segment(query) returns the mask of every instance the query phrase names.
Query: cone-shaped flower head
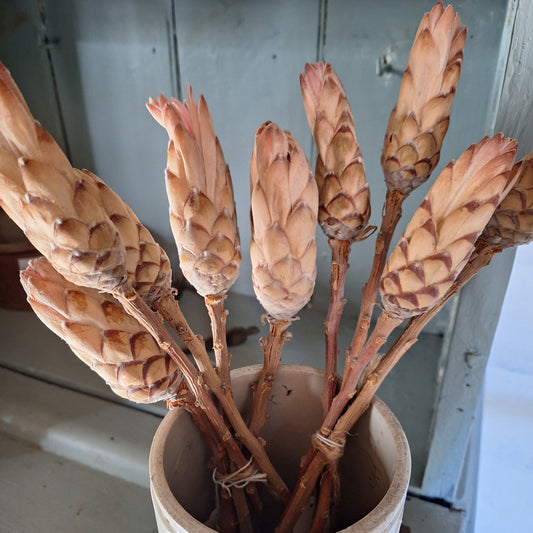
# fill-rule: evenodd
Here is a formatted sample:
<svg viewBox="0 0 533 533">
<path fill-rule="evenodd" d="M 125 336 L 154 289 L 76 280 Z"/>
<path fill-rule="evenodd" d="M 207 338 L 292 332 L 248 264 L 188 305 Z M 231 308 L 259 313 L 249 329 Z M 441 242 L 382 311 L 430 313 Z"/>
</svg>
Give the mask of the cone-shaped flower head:
<svg viewBox="0 0 533 533">
<path fill-rule="evenodd" d="M 96 185 L 81 172 L 73 168 L 59 147 L 46 131 L 33 118 L 21 94 L 6 68 L 0 64 L 0 204 L 11 218 L 18 224 L 35 247 L 50 260 L 56 270 L 75 283 L 111 291 L 123 282 L 126 274 L 124 245 L 116 229 L 101 205 Z"/>
<path fill-rule="evenodd" d="M 387 184 L 389 190 L 400 190 L 406 194 L 427 180 L 439 160 L 442 143 L 448 127 L 451 104 L 455 93 L 461 70 L 466 33 L 466 27 L 461 26 L 459 14 L 455 14 L 451 6 L 445 8 L 440 1 L 423 17 L 414 40 L 407 66 L 403 76 L 397 103 L 391 113 L 385 137 L 381 161 Z"/>
<path fill-rule="evenodd" d="M 167 254 L 155 240 L 147 228 L 142 225 L 133 211 L 114 191 L 95 175 L 88 171 L 84 170 L 84 174 L 95 182 L 98 188 L 102 205 L 105 211 L 115 226 L 125 246 L 126 256 L 127 281 L 150 306 L 163 296 L 170 293 L 172 272 Z"/>
<path fill-rule="evenodd" d="M 182 374 L 168 355 L 160 349 L 154 338 L 136 320 L 126 313 L 119 303 L 111 296 L 90 288 L 80 287 L 69 282 L 59 275 L 44 257 L 31 262 L 28 268 L 21 273 L 21 280 L 30 304 L 40 319 L 53 331 L 66 342 L 75 354 L 102 377 L 117 395 L 142 404 L 173 398 L 182 380 Z"/>
<path fill-rule="evenodd" d="M 480 237 L 489 244 L 497 245 L 507 248 L 529 243 L 533 238 L 533 151 L 514 166 L 513 171 L 518 176 L 514 186 L 500 204 Z"/>
<path fill-rule="evenodd" d="M 323 230 L 328 237 L 344 240 L 351 240 L 357 237 L 367 224 L 370 214 L 370 201 L 364 166 L 356 136 L 353 118 L 346 93 L 336 73 L 330 64 L 323 62 L 314 64 L 306 64 L 304 73 L 299 76 L 305 111 L 318 151 L 315 173 L 319 191 L 319 205 L 318 220 Z"/>
<path fill-rule="evenodd" d="M 474 249 L 475 242 L 497 207 L 513 185 L 515 178 L 511 173 L 517 147 L 516 142 L 499 134 L 491 138 L 485 138 L 479 143 L 468 148 L 459 159 L 445 168 L 414 215 L 385 267 L 381 282 L 381 297 L 384 310 L 395 317 L 407 318 L 421 313 L 433 307 L 447 291 L 468 260 Z"/>
<path fill-rule="evenodd" d="M 225 294 L 237 277 L 241 261 L 240 246 L 231 178 L 220 144 L 214 133 L 213 125 L 205 99 L 201 95 L 197 106 L 189 87 L 188 98 L 182 103 L 174 99 L 169 101 L 162 95 L 156 101 L 151 98 L 147 106 L 153 117 L 167 130 L 170 140 L 168 150 L 166 185 L 169 200 L 171 226 L 178 249 L 182 273 L 202 296 Z"/>
<path fill-rule="evenodd" d="M 318 203 L 318 192 L 311 168 L 301 148 L 288 132 L 284 132 L 275 124 L 268 122 L 257 129 L 251 163 L 250 176 L 252 237 L 250 247 L 253 286 L 258 299 L 268 313 L 277 320 L 290 320 L 309 300 L 313 291 L 316 275 L 316 230 Z"/>
</svg>

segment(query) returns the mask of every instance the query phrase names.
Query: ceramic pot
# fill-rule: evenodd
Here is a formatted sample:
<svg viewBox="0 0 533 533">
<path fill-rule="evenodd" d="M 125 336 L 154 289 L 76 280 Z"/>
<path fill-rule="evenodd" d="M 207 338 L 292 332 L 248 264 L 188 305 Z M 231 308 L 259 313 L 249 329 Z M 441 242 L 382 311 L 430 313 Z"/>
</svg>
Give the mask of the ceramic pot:
<svg viewBox="0 0 533 533">
<path fill-rule="evenodd" d="M 409 480 L 411 463 L 408 444 L 400 424 L 383 402 L 376 398 L 348 437 L 344 456 L 339 465 L 341 480 L 341 498 L 333 519 L 333 530 L 352 533 L 399 532 Z M 215 490 L 208 467 L 209 449 L 188 415 L 183 409 L 174 409 L 167 414 L 155 434 L 150 454 L 151 492 L 159 533 L 210 532 L 215 531 L 204 524 L 215 507 Z M 266 442 L 266 449 L 273 463 L 289 487 L 294 486 L 300 458 L 309 447 L 310 437 L 320 424 L 323 374 L 313 368 L 294 365 L 282 365 L 269 404 L 269 417 L 261 433 Z M 232 384 L 236 403 L 246 417 L 250 396 L 250 385 L 259 378 L 260 366 L 236 369 L 232 373 Z M 280 509 L 269 509 L 267 501 L 264 516 L 278 517 Z M 307 532 L 310 525 L 300 522 L 296 531 Z"/>
</svg>

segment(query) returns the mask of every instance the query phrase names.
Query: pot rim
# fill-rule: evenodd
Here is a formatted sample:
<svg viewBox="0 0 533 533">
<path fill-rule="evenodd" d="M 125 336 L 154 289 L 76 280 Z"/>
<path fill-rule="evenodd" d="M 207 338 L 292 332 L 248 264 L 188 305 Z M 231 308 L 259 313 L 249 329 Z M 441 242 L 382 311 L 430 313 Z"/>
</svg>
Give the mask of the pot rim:
<svg viewBox="0 0 533 533">
<path fill-rule="evenodd" d="M 380 416 L 384 418 L 393 436 L 395 445 L 396 459 L 393 476 L 386 493 L 376 507 L 361 519 L 347 528 L 338 531 L 338 533 L 370 533 L 374 530 L 373 525 L 377 523 L 384 523 L 389 517 L 389 524 L 402 510 L 410 479 L 411 465 L 411 460 L 408 442 L 403 429 L 393 413 L 383 401 L 374 396 L 371 403 L 377 410 Z M 168 484 L 166 476 L 157 473 L 163 471 L 163 453 L 167 435 L 178 417 L 186 415 L 186 411 L 176 408 L 166 414 L 154 435 L 149 457 L 149 466 L 152 497 L 168 505 L 160 505 L 156 512 L 164 512 L 168 517 L 184 526 L 186 531 L 191 531 L 208 533 L 215 531 L 196 519 L 185 510 L 174 496 Z M 323 375 L 323 371 L 314 367 L 294 364 L 282 364 L 279 372 L 292 370 L 302 373 Z M 232 377 L 261 371 L 262 365 L 257 364 L 242 367 L 232 370 Z M 395 511 L 391 512 L 392 507 Z"/>
</svg>

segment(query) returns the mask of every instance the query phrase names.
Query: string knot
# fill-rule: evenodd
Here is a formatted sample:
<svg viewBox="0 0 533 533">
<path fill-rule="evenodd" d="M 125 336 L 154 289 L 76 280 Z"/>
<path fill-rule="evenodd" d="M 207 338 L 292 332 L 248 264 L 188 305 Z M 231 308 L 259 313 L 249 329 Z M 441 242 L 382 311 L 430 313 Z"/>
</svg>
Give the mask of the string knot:
<svg viewBox="0 0 533 533">
<path fill-rule="evenodd" d="M 312 437 L 312 444 L 316 451 L 324 456 L 329 463 L 336 463 L 343 455 L 346 438 L 342 434 L 337 434 L 332 438 L 325 437 L 321 432 L 316 432 Z"/>
<path fill-rule="evenodd" d="M 267 483 L 267 475 L 259 471 L 252 466 L 253 460 L 253 456 L 244 466 L 226 476 L 222 476 L 217 471 L 217 467 L 213 471 L 212 478 L 214 483 L 231 495 L 231 488 L 237 488 L 241 489 L 246 487 L 250 483 L 254 482 Z"/>
<path fill-rule="evenodd" d="M 328 463 L 327 469 L 328 469 L 332 477 L 333 483 L 333 496 L 335 501 L 338 500 L 340 492 L 340 479 L 337 467 L 338 461 L 342 456 L 344 452 L 344 448 L 346 440 L 344 433 L 336 432 L 330 434 L 328 438 L 318 431 L 312 437 L 312 444 L 316 451 L 324 456 Z"/>
</svg>

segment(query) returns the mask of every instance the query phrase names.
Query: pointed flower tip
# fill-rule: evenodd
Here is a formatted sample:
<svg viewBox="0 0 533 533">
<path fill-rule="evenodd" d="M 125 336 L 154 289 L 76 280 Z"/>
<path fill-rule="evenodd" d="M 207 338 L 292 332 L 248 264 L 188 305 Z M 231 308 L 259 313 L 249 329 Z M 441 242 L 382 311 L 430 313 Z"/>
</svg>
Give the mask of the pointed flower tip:
<svg viewBox="0 0 533 533">
<path fill-rule="evenodd" d="M 161 126 L 165 127 L 164 122 L 164 108 L 167 103 L 166 99 L 163 95 L 159 95 L 157 99 L 150 97 L 146 105 L 147 109 L 151 115 Z"/>
<path fill-rule="evenodd" d="M 270 121 L 267 121 L 262 124 L 258 128 L 255 135 L 256 139 L 262 137 L 264 138 L 271 137 L 275 131 L 281 131 L 279 127 L 274 123 Z"/>
<path fill-rule="evenodd" d="M 327 74 L 331 73 L 331 64 L 324 62 L 313 63 L 306 63 L 303 74 L 300 74 L 300 83 L 302 92 L 304 95 L 310 95 L 317 106 L 318 102 L 323 85 Z"/>
<path fill-rule="evenodd" d="M 478 144 L 481 146 L 487 145 L 488 149 L 490 145 L 490 148 L 503 154 L 503 152 L 516 154 L 518 147 L 518 142 L 512 138 L 503 136 L 505 135 L 501 132 L 499 132 L 492 137 L 487 136 Z"/>
</svg>

